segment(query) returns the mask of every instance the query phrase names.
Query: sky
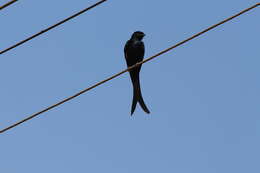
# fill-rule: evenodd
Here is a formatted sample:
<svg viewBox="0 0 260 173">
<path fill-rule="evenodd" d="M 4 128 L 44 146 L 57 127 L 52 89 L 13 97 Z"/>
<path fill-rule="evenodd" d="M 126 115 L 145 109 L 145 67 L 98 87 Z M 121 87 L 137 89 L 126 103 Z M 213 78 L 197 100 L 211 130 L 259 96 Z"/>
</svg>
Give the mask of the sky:
<svg viewBox="0 0 260 173">
<path fill-rule="evenodd" d="M 260 67 L 259 50 L 260 12 L 259 7 L 143 65 L 140 76 L 143 97 L 152 114 L 145 114 L 138 104 L 134 116 L 130 116 L 132 97 L 132 88 L 128 73 L 126 73 L 66 103 L 12 129 L 0 135 L 0 172 L 8 173 L 85 172 L 98 173 L 102 172 L 113 173 L 159 173 L 228 173 L 232 172 L 241 173 L 260 173 L 259 157 L 260 153 Z M 4 128 L 22 119 L 86 88 L 126 68 L 123 50 L 125 43 L 134 31 L 140 30 L 146 34 L 144 41 L 146 49 L 145 58 L 173 45 L 210 26 L 255 4 L 257 0 L 181 1 L 165 0 L 161 1 L 127 0 L 108 0 L 108 1 L 76 18 L 0 56 L 1 89 L 0 94 L 0 129 Z M 95 0 L 59 1 L 50 1 L 21 0 L 0 11 L 1 31 L 0 51 L 93 4 Z M 8 0 L 1 0 L 0 5 L 4 4 Z"/>
</svg>

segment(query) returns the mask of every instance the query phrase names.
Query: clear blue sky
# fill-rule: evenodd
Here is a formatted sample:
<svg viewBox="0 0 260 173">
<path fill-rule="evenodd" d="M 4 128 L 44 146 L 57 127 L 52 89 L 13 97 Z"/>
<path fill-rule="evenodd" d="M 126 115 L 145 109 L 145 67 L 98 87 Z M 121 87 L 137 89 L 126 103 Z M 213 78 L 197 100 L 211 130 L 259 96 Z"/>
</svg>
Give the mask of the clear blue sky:
<svg viewBox="0 0 260 173">
<path fill-rule="evenodd" d="M 95 173 L 146 173 L 232 173 L 259 173 L 260 138 L 260 54 L 259 50 L 260 12 L 259 7 L 250 12 L 209 32 L 202 36 L 144 65 L 141 72 L 141 84 L 144 98 L 151 112 L 150 116 L 145 114 L 138 105 L 134 117 L 129 116 L 132 99 L 132 87 L 127 73 L 67 103 L 0 135 L 0 173 L 88 172 Z M 126 68 L 123 52 L 124 45 L 134 31 L 140 30 L 145 33 L 146 57 L 150 56 L 208 27 L 256 3 L 256 0 L 182 1 L 166 0 L 162 1 L 118 0 L 109 0 L 98 7 L 31 41 L 0 56 L 1 89 L 0 94 L 0 128 L 3 128 L 25 117 L 78 92 L 107 77 Z M 0 12 L 1 30 L 0 50 L 5 48 L 94 3 L 94 0 L 61 1 L 21 0 Z M 8 1 L 1 0 L 1 5 Z"/>
</svg>

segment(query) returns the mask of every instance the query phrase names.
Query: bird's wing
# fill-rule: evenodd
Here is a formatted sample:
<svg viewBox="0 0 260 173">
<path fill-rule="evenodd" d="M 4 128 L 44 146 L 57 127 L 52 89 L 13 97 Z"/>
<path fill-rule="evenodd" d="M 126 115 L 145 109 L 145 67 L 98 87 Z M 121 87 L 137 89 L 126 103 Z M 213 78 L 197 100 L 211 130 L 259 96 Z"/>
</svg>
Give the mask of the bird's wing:
<svg viewBox="0 0 260 173">
<path fill-rule="evenodd" d="M 128 54 L 127 53 L 129 49 L 130 45 L 130 40 L 128 40 L 125 45 L 124 50 L 125 57 L 127 60 Z"/>
</svg>

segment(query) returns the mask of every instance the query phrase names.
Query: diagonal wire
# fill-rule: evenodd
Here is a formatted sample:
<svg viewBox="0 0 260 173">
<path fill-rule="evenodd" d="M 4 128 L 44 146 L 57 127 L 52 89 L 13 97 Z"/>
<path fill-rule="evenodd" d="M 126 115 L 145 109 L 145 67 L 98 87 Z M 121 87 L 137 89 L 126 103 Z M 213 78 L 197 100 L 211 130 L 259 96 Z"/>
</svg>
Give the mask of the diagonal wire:
<svg viewBox="0 0 260 173">
<path fill-rule="evenodd" d="M 86 8 L 71 16 L 51 26 L 31 36 L 11 46 L 5 49 L 0 51 L 0 54 L 2 54 L 14 48 L 19 46 L 28 41 L 46 32 L 64 23 L 76 17 L 93 8 L 97 6 L 106 1 L 108 0 L 102 0 Z"/>
<path fill-rule="evenodd" d="M 148 58 L 143 61 L 136 64 L 116 74 L 97 83 L 92 86 L 81 91 L 72 96 L 68 97 L 65 99 L 38 112 L 33 114 L 30 116 L 7 127 L 1 130 L 0 133 L 2 133 L 19 125 L 37 116 L 54 108 L 77 97 L 86 92 L 100 85 L 113 79 L 130 70 L 136 67 L 153 59 L 177 47 L 211 30 L 216 27 L 225 23 L 255 8 L 260 5 L 260 3 L 258 3 L 246 9 L 216 24 L 211 26 L 204 30 L 170 47 Z"/>
<path fill-rule="evenodd" d="M 1 10 L 12 4 L 17 1 L 19 0 L 12 0 L 7 3 L 1 6 L 0 5 L 0 10 Z"/>
</svg>

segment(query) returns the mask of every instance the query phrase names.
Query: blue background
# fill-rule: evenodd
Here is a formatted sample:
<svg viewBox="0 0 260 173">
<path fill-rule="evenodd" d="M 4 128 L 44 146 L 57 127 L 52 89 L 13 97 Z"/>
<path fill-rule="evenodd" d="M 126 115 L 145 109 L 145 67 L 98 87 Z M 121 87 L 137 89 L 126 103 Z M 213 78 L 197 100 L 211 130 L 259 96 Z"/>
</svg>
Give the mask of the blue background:
<svg viewBox="0 0 260 173">
<path fill-rule="evenodd" d="M 138 105 L 133 117 L 129 116 L 132 99 L 132 88 L 128 73 L 123 75 L 98 87 L 83 95 L 0 135 L 0 172 L 5 173 L 87 172 L 96 173 L 104 172 L 119 173 L 156 173 L 160 172 L 167 173 L 228 173 L 232 172 L 241 173 L 259 173 L 260 137 L 260 65 L 259 52 L 260 10 L 259 7 L 154 60 L 143 65 L 141 73 L 141 80 L 144 99 L 151 111 L 150 115 L 145 114 Z M 124 45 L 134 31 L 140 30 L 145 33 L 146 57 L 150 56 L 256 3 L 256 0 L 228 0 L 210 1 L 206 0 L 186 1 L 110 0 L 86 13 L 0 56 L 0 69 L 1 83 L 0 97 L 0 128 L 3 128 L 102 80 L 126 68 L 123 52 Z M 62 1 L 50 1 L 21 0 L 0 11 L 1 31 L 0 51 L 96 2 L 92 0 Z M 8 2 L 1 0 L 1 4 Z"/>
</svg>

